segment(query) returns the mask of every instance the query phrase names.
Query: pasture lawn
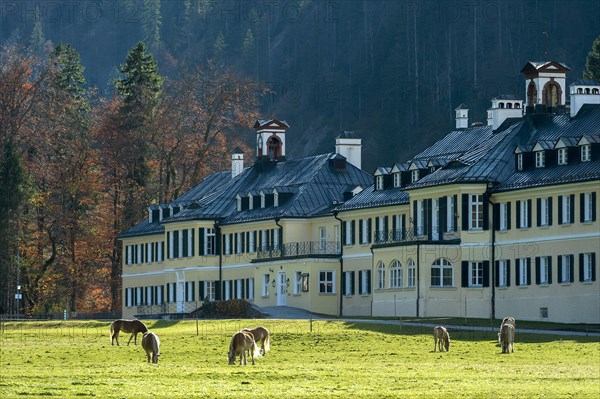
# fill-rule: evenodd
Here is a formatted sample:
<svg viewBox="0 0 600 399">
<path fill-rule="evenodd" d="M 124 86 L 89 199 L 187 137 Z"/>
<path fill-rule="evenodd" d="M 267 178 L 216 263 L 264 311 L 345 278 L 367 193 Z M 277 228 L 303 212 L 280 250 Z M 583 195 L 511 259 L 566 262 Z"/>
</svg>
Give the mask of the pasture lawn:
<svg viewBox="0 0 600 399">
<path fill-rule="evenodd" d="M 496 397 L 523 398 L 598 398 L 600 394 L 600 341 L 598 337 L 565 337 L 517 333 L 514 353 L 503 355 L 496 345 L 496 333 L 449 330 L 451 338 L 450 352 L 433 352 L 433 340 L 430 328 L 407 327 L 335 321 L 314 321 L 312 333 L 307 320 L 233 320 L 229 321 L 199 321 L 197 336 L 196 321 L 147 321 L 148 327 L 160 336 L 161 355 L 158 365 L 148 364 L 138 335 L 138 346 L 126 346 L 129 334 L 121 334 L 121 347 L 110 345 L 109 322 L 5 322 L 0 328 L 0 398 L 30 398 L 47 397 L 70 398 L 92 397 L 105 398 L 358 398 L 492 398 Z M 272 333 L 271 351 L 251 366 L 227 365 L 227 351 L 231 335 L 242 327 L 266 326 Z"/>
</svg>

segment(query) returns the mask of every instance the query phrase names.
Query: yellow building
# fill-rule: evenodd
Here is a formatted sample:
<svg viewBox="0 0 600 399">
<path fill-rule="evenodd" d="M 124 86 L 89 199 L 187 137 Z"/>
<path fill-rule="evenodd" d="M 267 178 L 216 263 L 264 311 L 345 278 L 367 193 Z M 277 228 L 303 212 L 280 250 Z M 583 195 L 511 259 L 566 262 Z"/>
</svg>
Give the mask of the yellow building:
<svg viewBox="0 0 600 399">
<path fill-rule="evenodd" d="M 378 168 L 372 176 L 360 170 L 360 140 L 345 132 L 337 140 L 336 153 L 286 161 L 285 156 L 285 121 L 257 121 L 257 161 L 244 170 L 242 153 L 233 154 L 231 171 L 215 173 L 172 203 L 149 208 L 148 219 L 119 236 L 123 243 L 123 317 L 150 315 L 161 317 L 184 315 L 195 309 L 203 299 L 247 298 L 259 306 L 287 305 L 325 314 L 409 317 L 502 317 L 510 315 L 519 319 L 600 324 L 600 287 L 596 276 L 600 237 L 597 200 L 600 189 L 600 84 L 592 81 L 575 81 L 569 86 L 570 108 L 566 105 L 566 75 L 569 67 L 557 62 L 528 62 L 524 68 L 527 104 L 513 96 L 496 96 L 487 114 L 488 125 L 468 125 L 468 108 L 463 104 L 456 109 L 456 129 L 409 161 Z"/>
</svg>

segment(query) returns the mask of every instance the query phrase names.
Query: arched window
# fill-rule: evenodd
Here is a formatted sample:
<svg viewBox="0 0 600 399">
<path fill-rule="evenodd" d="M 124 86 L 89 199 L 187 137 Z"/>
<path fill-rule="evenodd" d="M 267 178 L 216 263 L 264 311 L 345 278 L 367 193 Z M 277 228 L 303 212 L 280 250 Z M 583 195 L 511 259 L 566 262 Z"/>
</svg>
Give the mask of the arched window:
<svg viewBox="0 0 600 399">
<path fill-rule="evenodd" d="M 274 136 L 273 136 L 268 139 L 267 144 L 268 155 L 270 159 L 275 159 L 281 157 L 282 153 L 282 143 L 280 139 Z"/>
<path fill-rule="evenodd" d="M 520 109 L 520 104 L 519 103 L 515 103 L 515 104 L 514 108 L 519 109 Z"/>
<path fill-rule="evenodd" d="M 543 104 L 549 107 L 556 107 L 562 105 L 561 100 L 562 92 L 559 85 L 555 82 L 551 81 L 544 86 L 543 95 Z"/>
<path fill-rule="evenodd" d="M 595 88 L 593 89 L 592 90 L 592 94 L 597 95 L 599 94 L 599 89 Z"/>
<path fill-rule="evenodd" d="M 454 287 L 454 281 L 453 264 L 448 260 L 444 258 L 439 258 L 432 264 L 431 271 L 431 287 Z"/>
<path fill-rule="evenodd" d="M 585 94 L 590 94 L 590 88 L 586 88 L 585 90 Z"/>
<path fill-rule="evenodd" d="M 499 103 L 499 108 L 503 109 L 504 107 L 504 103 L 502 102 Z"/>
<path fill-rule="evenodd" d="M 416 267 L 415 262 L 411 259 L 409 259 L 408 264 L 408 266 L 407 287 L 411 288 L 415 287 L 416 283 Z"/>
<path fill-rule="evenodd" d="M 527 105 L 530 106 L 534 106 L 536 103 L 537 93 L 537 89 L 535 84 L 532 80 L 528 85 L 527 94 Z"/>
<path fill-rule="evenodd" d="M 512 103 L 507 103 L 507 107 L 508 109 L 512 109 Z"/>
<path fill-rule="evenodd" d="M 583 89 L 582 88 L 578 88 L 577 91 L 578 94 L 583 94 Z"/>
<path fill-rule="evenodd" d="M 402 278 L 403 276 L 401 263 L 397 260 L 393 260 L 390 265 L 390 288 L 401 288 L 402 286 Z"/>
<path fill-rule="evenodd" d="M 377 289 L 384 289 L 385 287 L 385 266 L 383 262 L 379 261 L 377 265 Z"/>
</svg>

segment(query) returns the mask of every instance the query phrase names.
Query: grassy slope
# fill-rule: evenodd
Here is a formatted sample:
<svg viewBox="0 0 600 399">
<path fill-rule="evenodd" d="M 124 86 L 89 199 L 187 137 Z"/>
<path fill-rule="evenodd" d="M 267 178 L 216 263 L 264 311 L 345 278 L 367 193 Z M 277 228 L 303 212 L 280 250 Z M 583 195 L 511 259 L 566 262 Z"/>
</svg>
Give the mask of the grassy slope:
<svg viewBox="0 0 600 399">
<path fill-rule="evenodd" d="M 495 333 L 451 331 L 452 345 L 449 353 L 432 353 L 433 341 L 429 329 L 422 329 L 361 323 L 314 322 L 311 334 L 308 321 L 251 320 L 247 321 L 200 321 L 198 337 L 195 322 L 149 322 L 149 328 L 160 336 L 162 356 L 158 365 L 148 365 L 141 346 L 110 346 L 107 323 L 91 322 L 43 323 L 6 323 L 0 338 L 0 398 L 29 398 L 47 396 L 66 398 L 90 397 L 109 398 L 181 398 L 200 397 L 220 398 L 321 397 L 325 398 L 384 397 L 479 397 L 486 398 L 503 396 L 529 398 L 541 397 L 560 398 L 596 398 L 600 392 L 600 343 L 598 338 L 569 338 L 518 333 L 514 354 L 502 355 L 495 345 Z M 272 350 L 254 366 L 227 366 L 226 353 L 231 335 L 240 328 L 257 326 L 257 321 L 272 331 Z"/>
</svg>

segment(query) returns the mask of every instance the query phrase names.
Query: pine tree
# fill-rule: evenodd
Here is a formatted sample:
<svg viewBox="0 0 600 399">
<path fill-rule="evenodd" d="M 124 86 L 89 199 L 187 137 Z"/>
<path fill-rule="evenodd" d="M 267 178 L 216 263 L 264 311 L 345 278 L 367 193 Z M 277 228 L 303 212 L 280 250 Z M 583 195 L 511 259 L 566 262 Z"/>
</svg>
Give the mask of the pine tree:
<svg viewBox="0 0 600 399">
<path fill-rule="evenodd" d="M 161 38 L 160 32 L 162 23 L 160 0 L 144 0 L 142 19 L 142 29 L 143 39 L 152 49 L 156 49 L 160 48 Z"/>
<path fill-rule="evenodd" d="M 242 50 L 242 56 L 245 61 L 252 59 L 253 55 L 254 55 L 255 45 L 254 36 L 251 28 L 248 28 L 243 41 Z"/>
<path fill-rule="evenodd" d="M 222 62 L 224 52 L 228 45 L 225 40 L 225 38 L 222 31 L 220 31 L 215 41 L 215 43 L 213 47 L 213 58 L 218 62 Z"/>
<path fill-rule="evenodd" d="M 586 79 L 590 79 L 600 83 L 600 35 L 594 41 L 591 49 L 587 56 L 585 70 L 583 76 Z"/>
<path fill-rule="evenodd" d="M 39 5 L 36 5 L 35 19 L 32 31 L 29 42 L 29 46 L 32 53 L 36 54 L 40 53 L 43 49 L 45 41 L 45 38 L 43 32 L 42 26 L 41 15 Z"/>
</svg>

